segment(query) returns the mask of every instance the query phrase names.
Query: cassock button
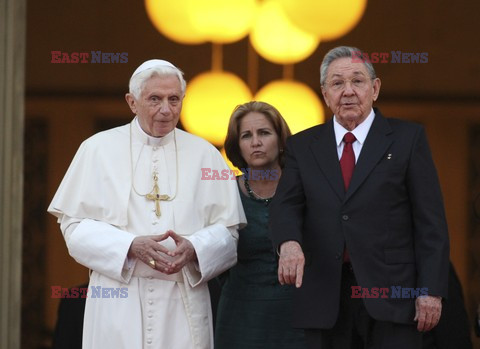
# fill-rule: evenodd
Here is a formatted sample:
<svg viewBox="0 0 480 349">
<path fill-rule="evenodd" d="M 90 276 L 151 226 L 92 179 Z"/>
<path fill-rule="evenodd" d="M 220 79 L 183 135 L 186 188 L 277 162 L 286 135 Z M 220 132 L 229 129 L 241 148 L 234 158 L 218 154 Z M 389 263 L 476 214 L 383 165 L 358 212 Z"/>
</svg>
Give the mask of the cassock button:
<svg viewBox="0 0 480 349">
<path fill-rule="evenodd" d="M 147 331 L 151 332 L 153 330 L 151 329 L 153 328 L 149 327 L 148 326 Z"/>
<path fill-rule="evenodd" d="M 151 344 L 152 342 L 151 338 L 150 340 L 149 338 L 147 341 L 148 344 Z"/>
<path fill-rule="evenodd" d="M 155 290 L 152 288 L 147 289 L 150 291 L 148 292 L 152 292 Z M 149 278 L 151 278 L 150 276 Z"/>
<path fill-rule="evenodd" d="M 152 314 L 148 314 L 148 318 L 152 318 L 154 316 Z"/>
<path fill-rule="evenodd" d="M 151 301 L 150 299 L 148 302 L 149 305 L 152 305 L 153 303 L 152 299 Z"/>
<path fill-rule="evenodd" d="M 348 221 L 349 220 L 349 216 L 347 215 L 343 215 L 342 218 L 344 221 Z"/>
</svg>

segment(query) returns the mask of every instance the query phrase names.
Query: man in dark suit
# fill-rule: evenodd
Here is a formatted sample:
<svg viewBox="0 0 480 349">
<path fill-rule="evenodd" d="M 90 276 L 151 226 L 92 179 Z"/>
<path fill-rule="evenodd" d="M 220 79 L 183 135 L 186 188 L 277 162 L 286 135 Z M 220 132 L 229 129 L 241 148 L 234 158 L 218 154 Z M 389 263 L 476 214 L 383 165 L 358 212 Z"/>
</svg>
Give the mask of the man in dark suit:
<svg viewBox="0 0 480 349">
<path fill-rule="evenodd" d="M 326 103 L 334 115 L 332 120 L 294 135 L 287 141 L 286 162 L 271 208 L 270 222 L 272 238 L 279 254 L 279 281 L 283 284 L 297 284 L 293 325 L 305 329 L 308 348 L 369 348 L 408 349 L 421 348 L 422 333 L 435 327 L 441 315 L 442 300 L 447 294 L 449 251 L 448 233 L 439 183 L 424 130 L 420 125 L 383 117 L 379 110 L 371 107 L 378 97 L 381 84 L 371 64 L 363 59 L 360 50 L 350 47 L 337 47 L 326 54 L 321 66 L 321 88 Z"/>
</svg>

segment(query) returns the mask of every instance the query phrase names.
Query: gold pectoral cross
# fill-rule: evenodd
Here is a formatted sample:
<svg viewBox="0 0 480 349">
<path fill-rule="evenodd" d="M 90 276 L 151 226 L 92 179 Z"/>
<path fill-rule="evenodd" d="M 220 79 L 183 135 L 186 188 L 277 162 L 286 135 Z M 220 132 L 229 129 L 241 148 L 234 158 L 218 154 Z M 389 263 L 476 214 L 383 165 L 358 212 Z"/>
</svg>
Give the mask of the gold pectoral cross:
<svg viewBox="0 0 480 349">
<path fill-rule="evenodd" d="M 168 195 L 162 194 L 159 193 L 158 180 L 158 178 L 156 174 L 154 174 L 154 186 L 152 192 L 144 196 L 149 200 L 151 200 L 155 201 L 155 208 L 156 216 L 159 217 L 161 216 L 160 205 L 160 201 L 167 201 L 170 199 Z"/>
</svg>

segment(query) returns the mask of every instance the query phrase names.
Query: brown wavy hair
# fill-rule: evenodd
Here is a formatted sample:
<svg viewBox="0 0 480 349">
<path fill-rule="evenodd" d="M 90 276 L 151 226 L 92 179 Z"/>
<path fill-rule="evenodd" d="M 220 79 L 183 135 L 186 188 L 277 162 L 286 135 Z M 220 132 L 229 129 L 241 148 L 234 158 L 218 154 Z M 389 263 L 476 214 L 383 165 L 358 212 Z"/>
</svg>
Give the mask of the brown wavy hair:
<svg viewBox="0 0 480 349">
<path fill-rule="evenodd" d="M 284 151 L 286 144 L 286 139 L 292 134 L 286 122 L 278 110 L 268 103 L 259 101 L 252 101 L 236 106 L 230 118 L 227 134 L 224 145 L 226 155 L 233 165 L 240 169 L 249 167 L 241 154 L 239 143 L 239 129 L 242 118 L 250 112 L 257 112 L 263 114 L 272 124 L 279 140 L 279 164 L 282 169 L 284 167 L 285 161 Z"/>
</svg>

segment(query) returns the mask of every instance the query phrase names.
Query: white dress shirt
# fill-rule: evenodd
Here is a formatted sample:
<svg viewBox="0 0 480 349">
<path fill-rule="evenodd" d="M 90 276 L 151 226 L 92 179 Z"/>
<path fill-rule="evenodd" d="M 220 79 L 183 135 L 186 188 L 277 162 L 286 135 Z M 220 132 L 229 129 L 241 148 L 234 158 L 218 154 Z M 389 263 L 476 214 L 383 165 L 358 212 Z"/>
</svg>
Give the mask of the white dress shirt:
<svg viewBox="0 0 480 349">
<path fill-rule="evenodd" d="M 346 133 L 351 132 L 355 136 L 356 140 L 352 144 L 353 150 L 355 154 L 355 160 L 357 163 L 361 151 L 371 126 L 376 116 L 372 108 L 367 118 L 354 129 L 355 130 L 350 131 L 346 129 L 337 121 L 337 117 L 335 115 L 333 120 L 334 124 L 334 129 L 338 155 L 339 160 L 342 155 L 344 145 L 343 138 Z"/>
</svg>

